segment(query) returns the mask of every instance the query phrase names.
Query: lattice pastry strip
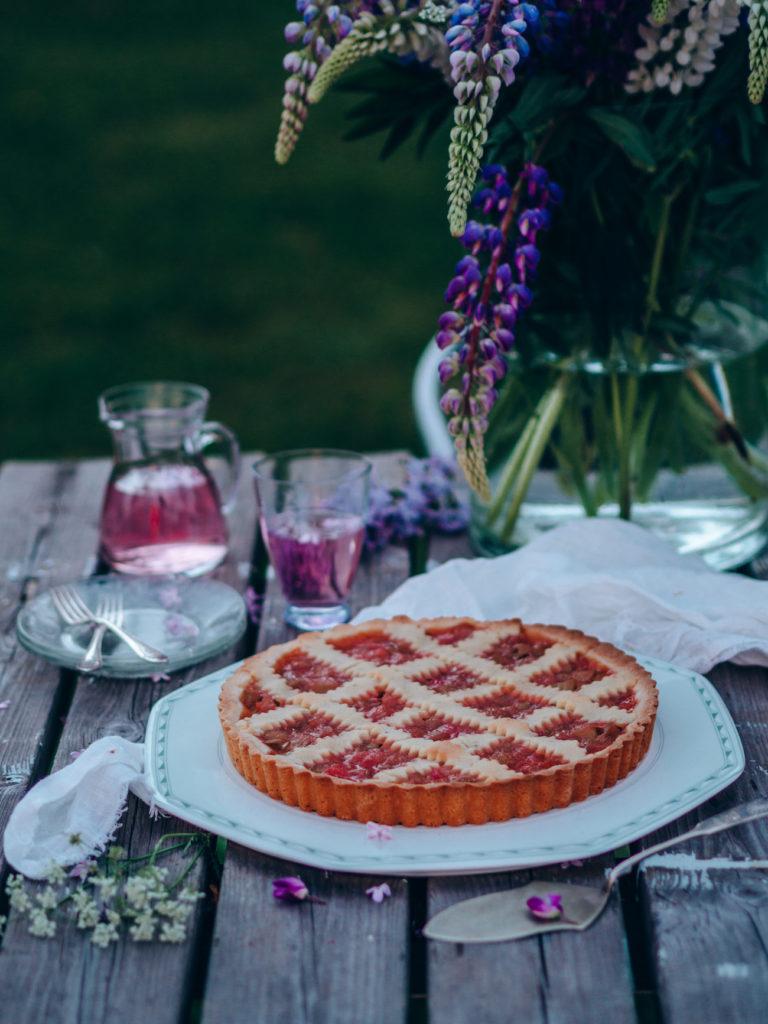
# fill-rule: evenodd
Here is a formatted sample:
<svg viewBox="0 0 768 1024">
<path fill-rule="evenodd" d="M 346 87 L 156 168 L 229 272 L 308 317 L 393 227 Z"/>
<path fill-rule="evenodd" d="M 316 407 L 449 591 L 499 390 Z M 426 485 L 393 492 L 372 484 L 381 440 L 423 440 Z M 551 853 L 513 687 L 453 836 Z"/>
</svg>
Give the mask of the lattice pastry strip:
<svg viewBox="0 0 768 1024">
<path fill-rule="evenodd" d="M 654 683 L 633 659 L 607 644 L 561 627 L 524 625 L 517 620 L 487 623 L 455 618 L 414 621 L 399 617 L 307 635 L 250 658 L 222 687 L 220 715 L 232 761 L 247 779 L 272 796 L 324 814 L 409 824 L 454 824 L 507 818 L 568 803 L 612 784 L 639 763 L 650 741 L 657 701 Z"/>
</svg>

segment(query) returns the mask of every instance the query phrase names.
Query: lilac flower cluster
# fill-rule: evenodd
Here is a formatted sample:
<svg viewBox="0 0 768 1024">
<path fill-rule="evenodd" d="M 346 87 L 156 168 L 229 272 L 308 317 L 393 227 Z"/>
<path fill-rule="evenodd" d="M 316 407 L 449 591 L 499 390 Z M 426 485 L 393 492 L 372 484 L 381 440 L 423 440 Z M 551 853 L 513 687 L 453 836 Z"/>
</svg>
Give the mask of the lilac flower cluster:
<svg viewBox="0 0 768 1024">
<path fill-rule="evenodd" d="M 539 22 L 539 10 L 535 4 L 514 2 L 510 0 L 472 0 L 459 4 L 454 8 L 445 37 L 450 50 L 451 76 L 455 84 L 454 93 L 457 103 L 454 114 L 455 124 L 450 133 L 448 182 L 450 230 L 455 235 L 461 235 L 466 223 L 467 210 L 478 172 L 487 135 L 487 130 L 502 84 L 509 85 L 515 80 L 515 69 L 520 60 L 528 54 L 529 46 L 524 36 L 528 26 Z"/>
<path fill-rule="evenodd" d="M 551 206 L 561 201 L 561 191 L 544 168 L 528 162 L 513 187 L 505 167 L 490 164 L 482 172 L 483 187 L 475 194 L 474 202 L 489 222 L 469 221 L 460 241 L 470 252 L 457 263 L 455 275 L 445 292 L 445 299 L 453 308 L 440 317 L 436 343 L 446 354 L 439 364 L 440 383 L 450 385 L 441 398 L 441 409 L 449 417 L 448 428 L 454 439 L 458 457 L 472 486 L 482 493 L 488 484 L 481 469 L 483 437 L 488 427 L 488 416 L 498 396 L 497 385 L 506 374 L 505 354 L 513 348 L 518 319 L 534 298 L 530 286 L 541 256 L 537 244 L 539 233 L 550 226 Z M 485 271 L 481 266 L 481 257 L 488 260 Z"/>
<path fill-rule="evenodd" d="M 349 34 L 357 17 L 372 6 L 365 0 L 353 0 L 344 4 L 330 3 L 325 0 L 296 0 L 296 9 L 302 20 L 288 23 L 285 29 L 285 38 L 289 45 L 302 47 L 285 55 L 283 65 L 289 76 L 285 82 L 282 114 L 275 150 L 275 157 L 278 163 L 285 163 L 290 157 L 307 116 L 307 92 L 320 67 L 330 56 L 335 45 Z"/>
<path fill-rule="evenodd" d="M 379 551 L 389 544 L 401 542 L 433 532 L 448 534 L 459 532 L 466 528 L 469 515 L 466 499 L 457 486 L 457 474 L 453 465 L 437 457 L 422 459 L 409 459 L 405 482 L 401 488 L 388 489 L 376 484 L 372 487 L 370 512 L 367 520 L 365 546 L 369 553 Z"/>
</svg>

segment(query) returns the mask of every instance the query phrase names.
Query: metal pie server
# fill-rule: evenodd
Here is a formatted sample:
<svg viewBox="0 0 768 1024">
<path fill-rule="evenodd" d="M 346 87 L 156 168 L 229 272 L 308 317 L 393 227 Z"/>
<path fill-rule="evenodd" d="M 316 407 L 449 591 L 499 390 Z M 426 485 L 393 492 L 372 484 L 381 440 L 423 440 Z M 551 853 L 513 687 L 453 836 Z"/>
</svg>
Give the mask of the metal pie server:
<svg viewBox="0 0 768 1024">
<path fill-rule="evenodd" d="M 768 816 L 768 799 L 756 799 L 706 819 L 687 832 L 656 844 L 618 863 L 607 875 L 605 884 L 601 889 L 572 883 L 536 881 L 522 887 L 462 901 L 438 913 L 423 929 L 423 934 L 430 939 L 464 944 L 508 941 L 554 931 L 582 931 L 593 925 L 604 909 L 617 880 L 644 859 L 694 837 L 714 834 L 744 823 Z M 536 920 L 525 904 L 530 897 L 545 897 L 556 889 L 562 900 L 562 916 L 554 920 Z"/>
</svg>

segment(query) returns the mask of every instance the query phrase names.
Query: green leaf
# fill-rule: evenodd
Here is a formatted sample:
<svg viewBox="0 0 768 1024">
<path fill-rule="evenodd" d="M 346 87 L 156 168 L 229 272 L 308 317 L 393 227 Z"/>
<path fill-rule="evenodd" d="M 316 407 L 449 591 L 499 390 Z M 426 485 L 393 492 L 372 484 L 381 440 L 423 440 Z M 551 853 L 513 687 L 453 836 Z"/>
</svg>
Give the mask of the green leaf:
<svg viewBox="0 0 768 1024">
<path fill-rule="evenodd" d="M 559 114 L 578 105 L 585 97 L 587 91 L 565 75 L 540 72 L 527 81 L 520 93 L 509 119 L 521 133 L 526 134 L 550 122 Z"/>
<path fill-rule="evenodd" d="M 603 108 L 593 108 L 587 112 L 587 116 L 597 124 L 607 139 L 619 147 L 634 165 L 650 173 L 656 170 L 656 163 L 651 136 L 644 126 L 633 121 L 626 117 Z"/>
<path fill-rule="evenodd" d="M 711 189 L 705 193 L 704 197 L 705 201 L 711 205 L 724 205 L 729 203 L 734 199 L 754 191 L 762 187 L 762 182 L 754 180 L 734 181 L 730 184 Z"/>
<path fill-rule="evenodd" d="M 216 861 L 220 869 L 223 868 L 226 858 L 228 844 L 226 839 L 220 836 L 217 836 L 215 842 L 215 846 L 214 850 Z"/>
</svg>

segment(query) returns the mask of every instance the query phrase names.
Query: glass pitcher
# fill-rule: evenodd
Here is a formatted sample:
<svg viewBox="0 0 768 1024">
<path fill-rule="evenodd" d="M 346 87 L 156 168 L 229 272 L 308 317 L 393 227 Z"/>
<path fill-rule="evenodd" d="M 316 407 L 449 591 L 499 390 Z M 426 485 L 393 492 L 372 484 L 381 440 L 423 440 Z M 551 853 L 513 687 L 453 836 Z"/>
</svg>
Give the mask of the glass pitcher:
<svg viewBox="0 0 768 1024">
<path fill-rule="evenodd" d="M 210 394 L 204 387 L 178 382 L 150 382 L 123 385 L 107 389 L 99 398 L 99 417 L 111 430 L 116 457 L 103 502 L 100 533 L 100 556 L 116 571 L 132 574 L 174 574 L 197 575 L 211 571 L 225 558 L 228 536 L 224 513 L 233 502 L 240 470 L 240 451 L 235 435 L 220 423 L 204 421 Z M 226 469 L 223 502 L 215 479 L 203 458 L 203 449 L 217 441 L 223 448 Z"/>
</svg>

